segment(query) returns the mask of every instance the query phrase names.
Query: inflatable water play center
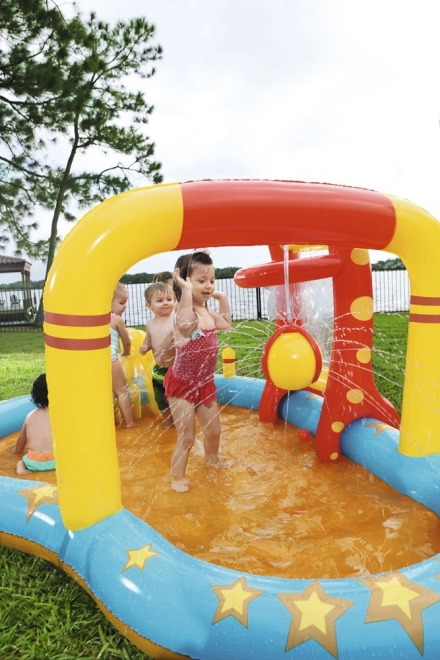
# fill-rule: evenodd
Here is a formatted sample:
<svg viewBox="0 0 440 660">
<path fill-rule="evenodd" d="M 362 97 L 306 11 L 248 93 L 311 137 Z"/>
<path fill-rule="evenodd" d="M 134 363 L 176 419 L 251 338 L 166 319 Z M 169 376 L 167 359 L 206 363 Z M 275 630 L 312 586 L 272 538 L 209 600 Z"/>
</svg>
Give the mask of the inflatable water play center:
<svg viewBox="0 0 440 660">
<path fill-rule="evenodd" d="M 136 263 L 158 253 L 195 249 L 202 229 L 206 246 L 268 246 L 268 262 L 238 271 L 234 279 L 240 287 L 284 287 L 287 292 L 261 356 L 265 379 L 215 375 L 219 403 L 257 410 L 261 426 L 282 420 L 314 436 L 317 457 L 330 468 L 346 458 L 440 516 L 440 272 L 438 268 L 439 223 L 432 215 L 408 201 L 368 190 L 325 184 L 284 181 L 208 180 L 143 187 L 114 197 L 90 210 L 61 243 L 44 291 L 46 363 L 56 463 L 56 482 L 36 481 L 0 476 L 0 544 L 43 557 L 64 569 L 88 591 L 118 630 L 154 659 L 244 660 L 393 658 L 438 660 L 440 649 L 440 555 L 388 572 L 332 580 L 315 573 L 304 578 L 256 575 L 195 558 L 164 538 L 157 530 L 123 506 L 111 390 L 109 321 L 111 300 L 116 281 Z M 411 288 L 406 364 L 401 416 L 376 387 L 372 367 L 374 306 L 369 250 L 384 250 L 401 257 L 409 273 Z M 329 360 L 324 359 L 322 348 L 295 312 L 297 285 L 323 279 L 331 279 L 334 314 Z M 32 405 L 27 396 L 0 403 L 0 438 L 18 432 Z M 320 245 L 319 255 L 306 250 Z M 153 408 L 152 389 L 145 391 Z"/>
</svg>

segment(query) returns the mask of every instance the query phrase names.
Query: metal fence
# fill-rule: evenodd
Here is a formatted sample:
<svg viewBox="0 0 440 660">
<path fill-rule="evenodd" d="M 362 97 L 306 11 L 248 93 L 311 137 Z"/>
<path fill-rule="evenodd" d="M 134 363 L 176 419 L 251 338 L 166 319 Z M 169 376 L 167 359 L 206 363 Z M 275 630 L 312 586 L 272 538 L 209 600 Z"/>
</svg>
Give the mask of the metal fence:
<svg viewBox="0 0 440 660">
<path fill-rule="evenodd" d="M 42 289 L 31 289 L 32 296 L 30 302 L 22 290 L 0 289 L 0 330 L 9 331 L 31 331 L 39 328 L 34 327 L 35 315 L 39 305 L 42 294 Z M 409 280 L 407 271 L 372 271 L 375 312 L 404 312 L 409 310 L 410 292 Z M 268 319 L 267 299 L 266 290 L 258 288 L 248 289 L 243 289 L 237 286 L 233 279 L 222 279 L 216 281 L 216 286 L 227 294 L 234 320 Z M 148 284 L 128 284 L 127 288 L 129 293 L 129 298 L 125 316 L 126 326 L 143 326 L 151 315 L 145 306 L 144 291 Z"/>
<path fill-rule="evenodd" d="M 34 323 L 42 295 L 42 289 L 13 289 L 0 289 L 0 330 L 15 331 L 30 331 L 34 330 Z"/>
</svg>

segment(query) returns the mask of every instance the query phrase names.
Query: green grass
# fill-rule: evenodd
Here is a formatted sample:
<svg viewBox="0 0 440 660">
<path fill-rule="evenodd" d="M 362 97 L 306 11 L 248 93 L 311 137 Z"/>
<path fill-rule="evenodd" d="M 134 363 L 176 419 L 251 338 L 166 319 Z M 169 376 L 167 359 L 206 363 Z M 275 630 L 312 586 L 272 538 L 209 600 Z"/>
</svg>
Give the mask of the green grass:
<svg viewBox="0 0 440 660">
<path fill-rule="evenodd" d="M 72 578 L 43 560 L 0 546 L 0 659 L 5 660 L 37 660 L 45 658 L 65 660 L 84 658 L 88 660 L 118 658 L 137 660 L 149 658 L 114 629 L 88 594 Z M 378 388 L 400 411 L 405 360 L 408 314 L 375 314 L 373 368 Z M 1 398 L 5 399 L 29 393 L 34 378 L 45 369 L 43 335 L 35 332 L 12 333 L 2 332 L 0 336 L 0 369 L 2 376 Z M 273 324 L 259 321 L 235 322 L 233 331 L 219 335 L 220 348 L 228 346 L 236 349 L 237 375 L 261 377 L 261 351 L 273 328 Z M 218 364 L 218 371 L 221 372 L 221 355 Z"/>
<path fill-rule="evenodd" d="M 45 372 L 44 338 L 42 332 L 0 332 L 0 371 L 1 375 L 0 388 L 0 400 L 7 399 L 30 393 L 33 381 L 39 374 Z"/>
<path fill-rule="evenodd" d="M 82 587 L 55 566 L 50 565 L 44 560 L 0 546 L 0 659 L 5 660 L 37 660 L 45 658 L 52 660 L 76 660 L 83 658 L 88 660 L 118 658 L 129 660 L 144 660 L 148 657 L 117 632 Z"/>
<path fill-rule="evenodd" d="M 384 314 L 375 314 L 374 321 L 374 336 L 372 365 L 376 384 L 381 394 L 391 401 L 400 414 L 402 406 L 403 385 L 405 368 L 408 327 L 408 313 Z"/>
<path fill-rule="evenodd" d="M 373 360 L 373 370 L 378 388 L 382 394 L 390 400 L 400 413 L 401 409 L 408 325 L 408 313 L 400 314 L 375 314 L 375 326 Z M 0 371 L 2 375 L 0 387 L 0 400 L 28 394 L 36 376 L 45 371 L 44 348 L 43 334 L 39 332 L 0 332 Z M 220 351 L 217 366 L 218 373 L 222 372 L 221 351 L 226 346 L 235 349 L 237 362 L 236 375 L 263 378 L 261 369 L 261 352 L 274 327 L 273 323 L 262 321 L 243 321 L 234 323 L 233 331 L 219 334 Z"/>
<path fill-rule="evenodd" d="M 221 352 L 223 348 L 229 347 L 234 349 L 236 354 L 236 375 L 257 378 L 263 378 L 263 374 L 261 368 L 261 353 L 266 342 L 270 336 L 274 329 L 274 324 L 266 321 L 242 321 L 233 323 L 233 327 L 232 331 L 219 333 L 219 358 L 217 364 L 217 372 L 222 374 L 222 365 Z"/>
</svg>

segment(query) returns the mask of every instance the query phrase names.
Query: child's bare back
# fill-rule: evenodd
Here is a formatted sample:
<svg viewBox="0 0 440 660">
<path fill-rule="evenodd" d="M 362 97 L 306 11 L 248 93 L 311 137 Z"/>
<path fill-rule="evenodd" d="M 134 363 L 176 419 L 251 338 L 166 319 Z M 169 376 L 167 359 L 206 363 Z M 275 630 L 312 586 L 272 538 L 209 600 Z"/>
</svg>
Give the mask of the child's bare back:
<svg viewBox="0 0 440 660">
<path fill-rule="evenodd" d="M 38 407 L 27 415 L 23 424 L 19 437 L 15 446 L 8 448 L 13 453 L 22 453 L 27 446 L 27 453 L 17 463 L 16 470 L 18 475 L 24 475 L 30 472 L 46 471 L 55 469 L 55 462 L 52 447 L 52 439 L 48 405 L 49 405 L 46 375 L 42 373 L 33 383 L 31 398 Z"/>
<path fill-rule="evenodd" d="M 49 452 L 52 450 L 51 428 L 48 408 L 37 408 L 28 414 L 25 421 L 25 429 L 27 441 L 27 448 L 34 451 L 42 453 Z"/>
</svg>

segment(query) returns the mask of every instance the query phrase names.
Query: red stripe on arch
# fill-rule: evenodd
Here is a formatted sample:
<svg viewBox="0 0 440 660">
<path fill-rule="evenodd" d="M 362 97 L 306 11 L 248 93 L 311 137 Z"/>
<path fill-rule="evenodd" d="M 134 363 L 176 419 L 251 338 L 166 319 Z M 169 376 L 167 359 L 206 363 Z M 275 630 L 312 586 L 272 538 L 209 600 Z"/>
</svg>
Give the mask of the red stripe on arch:
<svg viewBox="0 0 440 660">
<path fill-rule="evenodd" d="M 409 318 L 409 322 L 424 323 L 440 323 L 440 315 L 419 314 L 411 313 L 410 312 Z"/>
<path fill-rule="evenodd" d="M 418 305 L 435 306 L 440 305 L 440 297 L 433 297 L 417 296 L 413 296 L 413 294 L 410 298 L 410 304 Z"/>
<path fill-rule="evenodd" d="M 331 245 L 375 249 L 385 249 L 395 233 L 396 221 L 395 209 L 390 199 L 385 195 L 369 190 L 326 184 L 285 181 L 244 180 L 186 182 L 181 184 L 184 212 L 184 218 L 181 239 L 175 249 L 187 249 L 199 246 L 201 235 L 205 245 L 221 247 L 230 245 L 243 246 L 295 243 L 310 245 Z"/>
<path fill-rule="evenodd" d="M 73 315 L 54 313 L 45 311 L 44 316 L 46 322 L 52 324 L 61 326 L 82 327 L 93 327 L 110 324 L 110 312 L 99 315 Z"/>
<path fill-rule="evenodd" d="M 76 339 L 55 337 L 50 335 L 45 334 L 45 344 L 50 347 L 65 350 L 96 350 L 106 348 L 110 345 L 110 335 L 104 337 L 89 339 Z"/>
</svg>

